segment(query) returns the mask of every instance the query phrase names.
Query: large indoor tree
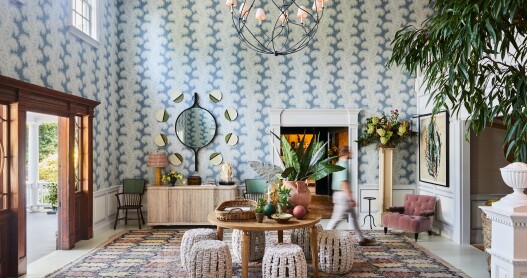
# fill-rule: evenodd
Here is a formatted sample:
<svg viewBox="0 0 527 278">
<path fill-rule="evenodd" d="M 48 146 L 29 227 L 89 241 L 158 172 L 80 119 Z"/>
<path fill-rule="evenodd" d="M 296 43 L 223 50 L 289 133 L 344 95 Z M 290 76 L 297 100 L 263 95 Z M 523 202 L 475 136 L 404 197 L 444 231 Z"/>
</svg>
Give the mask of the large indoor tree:
<svg viewBox="0 0 527 278">
<path fill-rule="evenodd" d="M 425 21 L 420 27 L 408 26 L 397 32 L 392 43 L 393 53 L 387 65 L 398 65 L 415 75 L 419 74 L 423 76 L 424 89 L 431 93 L 429 101 L 433 102 L 435 113 L 442 109 L 447 109 L 452 114 L 457 116 L 463 107 L 468 113 L 471 127 L 478 135 L 498 117 L 502 117 L 507 129 L 504 144 L 504 149 L 508 156 L 513 155 L 515 161 L 527 162 L 527 77 L 526 73 L 527 45 L 527 4 L 525 0 L 433 0 L 429 2 L 434 11 L 433 16 Z"/>
</svg>

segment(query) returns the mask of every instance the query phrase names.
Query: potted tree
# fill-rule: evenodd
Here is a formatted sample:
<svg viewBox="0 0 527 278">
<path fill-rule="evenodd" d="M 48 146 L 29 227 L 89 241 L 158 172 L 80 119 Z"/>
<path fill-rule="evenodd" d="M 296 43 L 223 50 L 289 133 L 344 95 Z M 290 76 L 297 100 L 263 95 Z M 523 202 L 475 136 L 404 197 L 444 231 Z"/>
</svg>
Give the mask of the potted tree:
<svg viewBox="0 0 527 278">
<path fill-rule="evenodd" d="M 433 15 L 423 23 L 422 27 L 407 26 L 397 32 L 392 43 L 393 53 L 387 64 L 401 66 L 414 75 L 420 73 L 423 78 L 423 85 L 430 94 L 429 102 L 434 104 L 434 113 L 446 108 L 452 115 L 457 115 L 463 108 L 466 112 L 471 129 L 478 135 L 499 116 L 507 128 L 503 146 L 506 157 L 522 164 L 513 163 L 501 170 L 506 184 L 514 188 L 515 192 L 502 199 L 510 202 L 516 199 L 525 200 L 523 190 L 527 185 L 524 181 L 520 184 L 514 183 L 519 177 L 527 175 L 527 139 L 527 119 L 525 112 L 527 105 L 527 71 L 525 65 L 527 61 L 527 7 L 524 0 L 491 1 L 467 0 L 463 1 L 436 0 L 429 3 L 434 9 Z"/>
<path fill-rule="evenodd" d="M 306 149 L 305 144 L 305 133 L 295 148 L 292 147 L 285 136 L 279 137 L 273 133 L 280 140 L 283 156 L 284 170 L 281 175 L 285 179 L 283 182 L 284 186 L 291 189 L 291 196 L 289 200 L 294 206 L 301 205 L 307 208 L 311 201 L 311 195 L 306 182 L 307 179 L 318 180 L 325 177 L 331 173 L 343 170 L 345 168 L 331 163 L 337 156 L 323 158 L 327 155 L 325 148 L 327 143 L 320 141 L 319 135 L 313 137 Z"/>
<path fill-rule="evenodd" d="M 47 212 L 47 214 L 55 214 L 57 213 L 58 195 L 58 184 L 56 183 L 50 183 L 43 186 L 48 190 L 48 194 L 44 196 L 44 202 L 48 203 L 52 206 L 52 210 Z"/>
</svg>

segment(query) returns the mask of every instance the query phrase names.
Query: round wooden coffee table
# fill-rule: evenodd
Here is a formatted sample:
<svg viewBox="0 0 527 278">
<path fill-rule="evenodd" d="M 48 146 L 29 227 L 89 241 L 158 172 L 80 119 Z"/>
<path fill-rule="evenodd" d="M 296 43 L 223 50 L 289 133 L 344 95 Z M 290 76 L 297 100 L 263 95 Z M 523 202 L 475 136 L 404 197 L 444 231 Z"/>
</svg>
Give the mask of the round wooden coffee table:
<svg viewBox="0 0 527 278">
<path fill-rule="evenodd" d="M 283 243 L 283 231 L 286 230 L 310 227 L 310 237 L 313 273 L 314 277 L 318 278 L 317 230 L 315 226 L 321 219 L 320 215 L 311 211 L 301 220 L 294 218 L 283 224 L 279 224 L 274 220 L 265 218 L 262 223 L 255 222 L 257 220 L 245 222 L 231 222 L 221 221 L 216 218 L 215 211 L 208 214 L 208 221 L 212 224 L 217 226 L 217 240 L 223 240 L 223 228 L 243 230 L 241 242 L 242 248 L 242 278 L 248 278 L 248 264 L 250 240 L 249 231 L 278 231 L 278 241 Z"/>
</svg>

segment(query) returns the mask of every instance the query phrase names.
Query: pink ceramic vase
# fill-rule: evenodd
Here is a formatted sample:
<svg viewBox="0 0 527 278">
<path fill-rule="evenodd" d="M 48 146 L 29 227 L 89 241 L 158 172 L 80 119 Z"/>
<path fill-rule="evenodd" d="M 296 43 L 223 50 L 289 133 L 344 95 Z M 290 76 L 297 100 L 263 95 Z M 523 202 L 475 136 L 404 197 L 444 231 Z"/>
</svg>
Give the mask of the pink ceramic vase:
<svg viewBox="0 0 527 278">
<path fill-rule="evenodd" d="M 311 192 L 310 192 L 306 182 L 304 181 L 283 181 L 283 185 L 287 188 L 288 188 L 292 189 L 291 194 L 291 196 L 288 201 L 294 204 L 294 206 L 301 205 L 305 207 L 307 209 L 308 206 L 311 202 Z"/>
</svg>

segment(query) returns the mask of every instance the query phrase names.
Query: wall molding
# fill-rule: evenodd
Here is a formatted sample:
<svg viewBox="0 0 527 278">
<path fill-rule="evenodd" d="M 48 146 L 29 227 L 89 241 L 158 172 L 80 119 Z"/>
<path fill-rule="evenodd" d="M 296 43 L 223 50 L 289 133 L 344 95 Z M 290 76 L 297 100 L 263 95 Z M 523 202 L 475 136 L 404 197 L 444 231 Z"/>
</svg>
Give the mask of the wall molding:
<svg viewBox="0 0 527 278">
<path fill-rule="evenodd" d="M 115 219 L 115 215 L 116 211 L 117 203 L 115 196 L 115 194 L 121 191 L 122 187 L 121 185 L 114 185 L 107 188 L 96 191 L 93 194 L 93 218 L 94 236 L 112 226 Z"/>
</svg>

